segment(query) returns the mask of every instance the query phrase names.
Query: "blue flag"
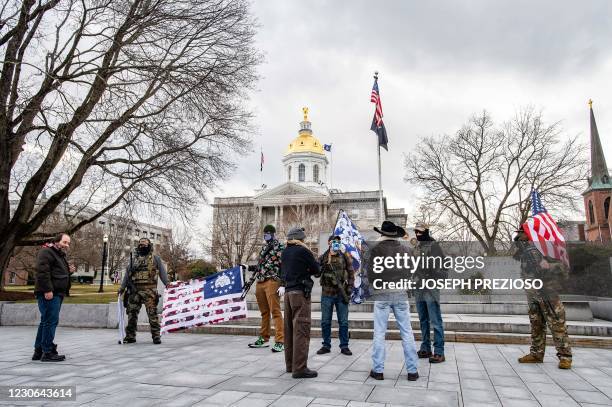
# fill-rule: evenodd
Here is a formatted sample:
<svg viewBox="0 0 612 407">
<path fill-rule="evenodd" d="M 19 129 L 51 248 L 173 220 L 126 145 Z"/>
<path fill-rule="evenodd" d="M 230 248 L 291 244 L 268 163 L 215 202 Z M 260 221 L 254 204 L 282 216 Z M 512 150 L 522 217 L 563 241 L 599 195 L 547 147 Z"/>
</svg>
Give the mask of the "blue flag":
<svg viewBox="0 0 612 407">
<path fill-rule="evenodd" d="M 332 146 L 331 144 L 324 144 L 323 148 L 324 148 L 325 151 L 331 152 Z"/>
<path fill-rule="evenodd" d="M 351 302 L 357 304 L 361 303 L 370 296 L 369 289 L 369 284 L 367 278 L 367 274 L 361 270 L 361 253 L 365 246 L 365 242 L 357 227 L 344 210 L 340 210 L 334 230 L 334 235 L 339 236 L 347 253 L 352 257 L 353 269 L 355 272 L 354 286 L 352 287 Z"/>
<path fill-rule="evenodd" d="M 237 266 L 212 275 L 205 278 L 203 293 L 204 299 L 209 300 L 212 298 L 224 296 L 232 294 L 241 294 L 242 290 L 242 276 L 240 267 Z"/>
</svg>

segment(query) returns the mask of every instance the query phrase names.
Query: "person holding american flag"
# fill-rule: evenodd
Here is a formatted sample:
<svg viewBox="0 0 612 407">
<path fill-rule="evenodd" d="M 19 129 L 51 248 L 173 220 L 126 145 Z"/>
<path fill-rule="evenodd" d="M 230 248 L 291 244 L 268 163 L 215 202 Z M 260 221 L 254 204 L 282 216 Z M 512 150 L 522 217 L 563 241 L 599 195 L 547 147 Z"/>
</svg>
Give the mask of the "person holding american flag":
<svg viewBox="0 0 612 407">
<path fill-rule="evenodd" d="M 559 294 L 562 287 L 561 281 L 567 278 L 569 262 L 563 236 L 557 225 L 542 204 L 538 191 L 533 191 L 531 197 L 532 212 L 533 216 L 517 230 L 514 238 L 516 249 L 513 258 L 521 263 L 521 278 L 526 279 L 542 279 L 542 288 L 537 290 L 527 290 L 528 311 L 531 328 L 531 342 L 530 353 L 518 359 L 519 363 L 543 363 L 546 343 L 546 326 L 550 329 L 559 360 L 558 368 L 563 369 L 570 369 L 572 364 L 572 352 L 567 331 L 564 305 L 560 299 Z"/>
</svg>

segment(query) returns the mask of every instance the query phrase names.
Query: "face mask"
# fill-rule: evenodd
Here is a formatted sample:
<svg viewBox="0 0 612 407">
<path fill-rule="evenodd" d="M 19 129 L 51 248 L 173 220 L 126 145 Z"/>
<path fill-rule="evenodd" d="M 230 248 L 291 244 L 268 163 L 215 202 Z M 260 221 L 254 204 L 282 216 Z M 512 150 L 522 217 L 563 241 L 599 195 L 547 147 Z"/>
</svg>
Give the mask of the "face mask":
<svg viewBox="0 0 612 407">
<path fill-rule="evenodd" d="M 272 240 L 273 240 L 273 234 L 269 233 L 265 233 L 264 235 L 264 239 L 267 243 L 268 242 Z"/>
<path fill-rule="evenodd" d="M 150 251 L 150 246 L 148 245 L 144 246 L 139 246 L 138 249 L 137 248 L 139 254 L 144 255 L 148 254 Z"/>
<path fill-rule="evenodd" d="M 338 252 L 336 251 L 340 251 L 341 247 L 341 243 L 337 241 L 333 241 L 331 247 L 332 250 Z"/>
</svg>

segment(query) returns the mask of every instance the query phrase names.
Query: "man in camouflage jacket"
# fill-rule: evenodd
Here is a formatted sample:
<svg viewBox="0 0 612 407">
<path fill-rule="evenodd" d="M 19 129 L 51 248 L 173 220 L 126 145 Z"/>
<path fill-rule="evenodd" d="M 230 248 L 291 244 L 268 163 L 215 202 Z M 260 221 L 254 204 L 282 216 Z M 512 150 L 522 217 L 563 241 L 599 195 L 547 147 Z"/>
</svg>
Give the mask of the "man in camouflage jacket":
<svg viewBox="0 0 612 407">
<path fill-rule="evenodd" d="M 333 309 L 335 305 L 339 328 L 339 336 L 341 353 L 345 355 L 353 355 L 348 346 L 349 338 L 348 310 L 354 279 L 354 273 L 351 256 L 343 250 L 340 237 L 331 235 L 328 239 L 328 249 L 320 257 L 321 272 L 320 283 L 322 288 L 321 305 L 321 326 L 323 339 L 321 348 L 316 354 L 325 354 L 331 351 L 331 330 Z"/>
<path fill-rule="evenodd" d="M 280 275 L 281 263 L 281 253 L 285 246 L 277 240 L 275 236 L 276 229 L 271 225 L 266 225 L 263 230 L 265 243 L 260 252 L 257 266 L 250 266 L 249 270 L 255 272 L 251 278 L 257 280 L 256 289 L 256 297 L 261 316 L 261 321 L 260 334 L 258 338 L 254 343 L 250 343 L 248 347 L 257 348 L 269 346 L 271 316 L 274 321 L 275 331 L 275 343 L 271 350 L 274 352 L 280 352 L 284 351 L 284 327 L 283 318 L 280 305 L 280 298 L 284 293 L 284 287 L 282 283 Z"/>
<path fill-rule="evenodd" d="M 526 279 L 541 279 L 544 285 L 538 290 L 527 290 L 528 311 L 531 328 L 531 344 L 530 353 L 520 358 L 519 363 L 543 363 L 546 341 L 546 325 L 550 329 L 560 362 L 558 366 L 561 369 L 571 369 L 572 353 L 567 332 L 565 310 L 559 296 L 559 292 L 561 288 L 561 281 L 567 277 L 567 268 L 562 262 L 543 256 L 537 248 L 530 242 L 526 233 L 521 228 L 517 233 L 515 239 L 517 248 L 514 255 L 514 259 L 521 262 L 521 278 Z"/>
</svg>

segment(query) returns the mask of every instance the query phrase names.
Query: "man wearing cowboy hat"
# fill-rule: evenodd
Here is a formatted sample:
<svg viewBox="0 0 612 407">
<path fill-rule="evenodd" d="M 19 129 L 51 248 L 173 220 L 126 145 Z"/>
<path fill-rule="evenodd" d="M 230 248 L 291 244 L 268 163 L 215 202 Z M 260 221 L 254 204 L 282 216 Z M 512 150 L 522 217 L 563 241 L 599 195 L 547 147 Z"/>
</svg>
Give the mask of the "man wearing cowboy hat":
<svg viewBox="0 0 612 407">
<path fill-rule="evenodd" d="M 429 363 L 440 363 L 445 361 L 444 350 L 444 332 L 443 323 L 440 306 L 440 293 L 439 289 L 432 289 L 420 288 L 414 290 L 417 313 L 418 313 L 422 338 L 422 342 L 418 354 L 419 358 L 429 358 Z M 414 228 L 417 241 L 416 252 L 425 258 L 429 256 L 443 258 L 443 254 L 439 245 L 430 234 L 429 226 L 422 222 L 417 222 Z M 433 279 L 445 277 L 443 270 L 436 269 L 435 266 L 430 268 L 419 267 L 413 276 L 417 287 L 421 285 L 418 280 L 425 279 Z M 433 345 L 434 353 L 431 352 L 432 346 L 430 335 L 430 328 L 434 330 Z"/>
<path fill-rule="evenodd" d="M 406 289 L 392 289 L 384 288 L 378 289 L 373 286 L 371 300 L 374 300 L 374 328 L 371 377 L 377 380 L 384 380 L 383 375 L 386 349 L 385 342 L 385 336 L 388 325 L 389 313 L 393 312 L 400 332 L 408 380 L 413 381 L 417 380 L 419 376 L 417 370 L 418 360 L 415 341 L 410 322 L 410 311 Z M 380 228 L 374 227 L 375 231 L 381 235 L 376 245 L 370 250 L 368 263 L 377 258 L 394 258 L 398 255 L 412 255 L 412 252 L 402 240 L 406 233 L 404 229 L 389 221 L 384 221 Z M 410 270 L 398 268 L 396 265 L 385 269 L 381 272 L 376 274 L 376 278 L 386 282 L 396 282 L 410 278 Z"/>
</svg>

